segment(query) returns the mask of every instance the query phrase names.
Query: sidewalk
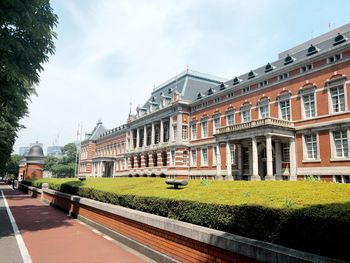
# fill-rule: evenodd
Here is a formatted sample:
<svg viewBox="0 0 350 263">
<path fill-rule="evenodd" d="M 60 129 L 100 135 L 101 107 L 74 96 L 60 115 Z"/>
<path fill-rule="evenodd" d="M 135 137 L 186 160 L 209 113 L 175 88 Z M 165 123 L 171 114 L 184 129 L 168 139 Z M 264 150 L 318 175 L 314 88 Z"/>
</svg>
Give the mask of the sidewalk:
<svg viewBox="0 0 350 263">
<path fill-rule="evenodd" d="M 106 238 L 100 234 L 94 232 L 89 228 L 83 225 L 78 221 L 68 216 L 60 210 L 56 209 L 28 196 L 17 190 L 14 191 L 10 189 L 6 185 L 0 184 L 0 190 L 2 190 L 15 220 L 33 263 L 76 262 L 99 262 L 146 262 L 148 259 L 135 252 Z M 0 235 L 0 242 L 3 238 Z M 11 226 L 11 234 L 13 232 Z M 12 260 L 8 262 L 16 262 Z"/>
</svg>

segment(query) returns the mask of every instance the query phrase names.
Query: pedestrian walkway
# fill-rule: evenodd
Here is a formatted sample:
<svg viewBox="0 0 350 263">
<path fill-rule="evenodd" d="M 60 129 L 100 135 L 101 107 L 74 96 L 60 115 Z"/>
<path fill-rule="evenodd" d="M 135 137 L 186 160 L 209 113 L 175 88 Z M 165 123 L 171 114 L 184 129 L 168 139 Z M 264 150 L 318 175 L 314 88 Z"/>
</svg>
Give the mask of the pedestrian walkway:
<svg viewBox="0 0 350 263">
<path fill-rule="evenodd" d="M 33 263 L 77 262 L 99 262 L 145 262 L 149 260 L 136 252 L 123 246 L 111 240 L 106 239 L 103 235 L 97 233 L 59 210 L 49 206 L 36 199 L 30 197 L 17 190 L 12 190 L 6 185 L 0 183 L 0 189 L 5 197 L 23 239 L 25 246 L 29 253 L 31 259 Z M 4 200 L 0 198 L 0 263 L 23 262 L 20 252 L 21 248 L 15 238 L 13 233 L 13 229 L 6 210 Z"/>
</svg>

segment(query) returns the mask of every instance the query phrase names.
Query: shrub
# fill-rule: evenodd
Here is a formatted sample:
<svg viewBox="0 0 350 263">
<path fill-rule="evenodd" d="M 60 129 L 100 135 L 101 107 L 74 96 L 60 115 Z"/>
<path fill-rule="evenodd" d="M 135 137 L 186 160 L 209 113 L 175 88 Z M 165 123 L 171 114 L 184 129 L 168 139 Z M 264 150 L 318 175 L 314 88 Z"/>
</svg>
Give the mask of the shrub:
<svg viewBox="0 0 350 263">
<path fill-rule="evenodd" d="M 350 253 L 347 253 L 347 247 L 350 242 L 350 201 L 345 202 L 322 204 L 310 204 L 301 206 L 295 200 L 285 196 L 280 202 L 280 207 L 274 207 L 254 204 L 249 201 L 258 194 L 252 194 L 253 189 L 247 190 L 246 187 L 250 185 L 238 182 L 234 185 L 241 185 L 243 189 L 241 193 L 242 199 L 245 203 L 235 205 L 205 202 L 176 198 L 168 198 L 156 196 L 144 196 L 137 194 L 124 194 L 121 187 L 129 187 L 134 191 L 133 185 L 119 185 L 119 189 L 105 187 L 104 181 L 94 181 L 93 187 L 88 183 L 70 179 L 62 180 L 39 180 L 23 183 L 39 187 L 44 182 L 48 182 L 51 189 L 125 207 L 166 217 L 243 236 L 277 244 L 325 256 L 346 260 L 350 261 Z M 185 197 L 185 189 L 178 191 L 168 190 L 168 193 L 180 193 L 181 198 Z M 299 187 L 315 187 L 314 183 L 302 182 Z M 204 191 L 209 191 L 216 185 L 213 181 L 209 187 L 200 187 Z M 145 184 L 145 178 L 131 179 L 130 184 L 134 184 L 136 180 L 141 180 Z M 317 187 L 328 187 L 328 184 L 321 184 Z M 199 186 L 208 185 L 199 181 Z M 270 196 L 271 203 L 275 197 Z M 226 195 L 223 191 L 219 195 Z M 284 191 L 279 195 L 288 193 Z M 106 188 L 111 190 L 101 190 Z M 337 188 L 332 190 L 336 192 Z"/>
</svg>

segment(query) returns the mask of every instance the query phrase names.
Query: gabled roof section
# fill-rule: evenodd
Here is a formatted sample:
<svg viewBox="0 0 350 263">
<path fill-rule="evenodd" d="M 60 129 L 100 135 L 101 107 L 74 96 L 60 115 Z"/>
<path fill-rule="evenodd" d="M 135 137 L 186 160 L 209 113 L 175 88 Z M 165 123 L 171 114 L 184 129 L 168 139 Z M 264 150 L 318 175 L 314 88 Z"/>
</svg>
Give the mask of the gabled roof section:
<svg viewBox="0 0 350 263">
<path fill-rule="evenodd" d="M 86 136 L 86 138 L 82 141 L 93 141 L 99 139 L 101 134 L 102 134 L 107 131 L 104 127 L 101 120 L 99 120 L 91 133 L 87 133 Z"/>
</svg>

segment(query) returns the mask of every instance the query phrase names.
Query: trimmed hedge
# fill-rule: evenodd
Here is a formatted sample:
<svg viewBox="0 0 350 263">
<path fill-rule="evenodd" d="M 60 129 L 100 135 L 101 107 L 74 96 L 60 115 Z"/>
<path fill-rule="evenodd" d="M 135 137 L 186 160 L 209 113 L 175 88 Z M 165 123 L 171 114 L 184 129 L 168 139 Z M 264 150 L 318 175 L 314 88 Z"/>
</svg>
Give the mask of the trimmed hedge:
<svg viewBox="0 0 350 263">
<path fill-rule="evenodd" d="M 277 208 L 254 205 L 227 205 L 213 204 L 184 200 L 176 200 L 163 198 L 131 195 L 126 195 L 104 191 L 84 186 L 82 182 L 73 179 L 67 179 L 62 182 L 49 182 L 49 188 L 59 191 L 125 207 L 166 217 L 247 237 L 277 244 L 329 257 L 350 261 L 350 255 L 348 248 L 350 241 L 350 202 L 319 205 L 312 205 L 300 208 Z M 42 180 L 22 183 L 41 188 Z"/>
</svg>

